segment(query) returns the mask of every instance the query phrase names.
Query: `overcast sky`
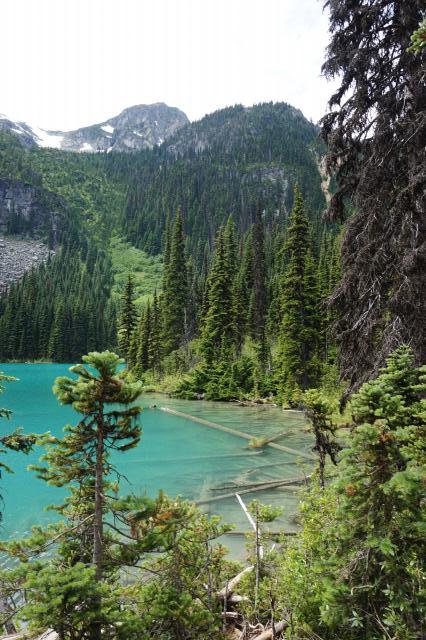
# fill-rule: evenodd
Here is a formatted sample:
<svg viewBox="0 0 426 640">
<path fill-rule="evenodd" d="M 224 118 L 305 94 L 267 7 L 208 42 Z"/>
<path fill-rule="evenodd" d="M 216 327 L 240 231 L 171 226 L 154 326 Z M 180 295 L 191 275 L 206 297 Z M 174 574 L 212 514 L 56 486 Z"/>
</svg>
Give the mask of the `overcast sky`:
<svg viewBox="0 0 426 640">
<path fill-rule="evenodd" d="M 285 101 L 301 109 L 306 116 L 316 121 L 323 115 L 332 87 L 319 73 L 328 39 L 327 15 L 322 13 L 322 0 L 1 0 L 0 64 L 1 70 L 0 112 L 45 128 L 67 130 L 106 120 L 130 105 L 163 102 L 180 108 L 193 120 L 224 106 L 240 103 L 247 105 L 265 101 Z"/>
</svg>

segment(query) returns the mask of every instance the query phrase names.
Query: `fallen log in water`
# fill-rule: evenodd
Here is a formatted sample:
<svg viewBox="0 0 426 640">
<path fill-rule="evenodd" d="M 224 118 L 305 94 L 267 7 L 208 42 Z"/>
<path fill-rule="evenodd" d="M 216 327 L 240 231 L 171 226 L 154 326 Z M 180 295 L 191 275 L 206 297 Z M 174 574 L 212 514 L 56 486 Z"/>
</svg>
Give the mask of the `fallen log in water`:
<svg viewBox="0 0 426 640">
<path fill-rule="evenodd" d="M 160 410 L 175 416 L 184 418 L 192 421 L 230 434 L 247 440 L 252 440 L 253 435 L 218 424 L 201 418 L 165 407 L 160 407 Z M 266 446 L 269 446 L 293 455 L 312 460 L 316 460 L 316 458 L 313 454 L 298 450 L 279 444 L 272 442 L 268 442 Z"/>
<path fill-rule="evenodd" d="M 284 536 L 288 537 L 295 536 L 299 533 L 295 531 L 264 531 L 262 535 L 268 537 L 275 537 Z M 230 536 L 238 536 L 242 537 L 247 535 L 251 533 L 250 531 L 238 531 L 232 530 L 223 535 Z"/>
<path fill-rule="evenodd" d="M 265 486 L 264 485 L 245 489 L 241 490 L 237 490 L 239 494 L 246 494 L 261 491 L 266 489 L 285 488 L 292 490 L 293 488 L 297 488 L 297 485 L 293 482 L 289 484 L 288 481 L 275 481 Z M 216 496 L 198 500 L 194 503 L 198 505 L 206 504 L 227 499 L 235 497 L 235 490 L 231 493 L 221 494 Z"/>
<path fill-rule="evenodd" d="M 291 485 L 297 485 L 302 484 L 310 480 L 310 475 L 306 476 L 299 476 L 294 478 L 270 480 L 266 481 L 248 483 L 244 484 L 234 484 L 222 485 L 218 487 L 212 487 L 211 489 L 212 491 L 229 489 L 234 489 L 239 492 L 240 489 L 246 489 L 250 488 L 263 487 L 268 488 L 268 486 L 273 485 L 279 482 L 280 483 Z"/>
</svg>

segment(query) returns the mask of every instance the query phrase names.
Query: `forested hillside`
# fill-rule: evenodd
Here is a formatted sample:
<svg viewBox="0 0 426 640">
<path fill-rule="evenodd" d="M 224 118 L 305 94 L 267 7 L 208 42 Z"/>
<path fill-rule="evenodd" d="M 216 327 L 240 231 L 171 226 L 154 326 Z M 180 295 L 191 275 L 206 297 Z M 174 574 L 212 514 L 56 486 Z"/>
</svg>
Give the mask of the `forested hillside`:
<svg viewBox="0 0 426 640">
<path fill-rule="evenodd" d="M 317 127 L 307 121 L 300 112 L 288 105 L 271 103 L 248 108 L 238 106 L 222 110 L 184 127 L 157 150 L 144 156 L 144 161 L 130 167 L 131 182 L 125 214 L 125 224 L 129 240 L 148 251 L 156 253 L 161 250 L 161 239 L 166 225 L 167 215 L 172 216 L 180 208 L 184 218 L 185 232 L 189 237 L 191 253 L 197 264 L 201 263 L 206 245 L 211 250 L 217 229 L 231 214 L 238 230 L 245 232 L 253 221 L 255 205 L 261 203 L 266 227 L 270 230 L 276 222 L 284 226 L 292 205 L 294 184 L 298 182 L 305 196 L 311 218 L 317 233 L 325 203 L 317 163 L 324 150 L 319 141 Z M 111 157 L 110 162 L 115 164 L 118 159 Z"/>
<path fill-rule="evenodd" d="M 163 254 L 167 265 L 172 240 L 170 231 L 178 215 L 182 220 L 182 245 L 186 294 L 182 292 L 182 311 L 187 319 L 185 327 L 174 338 L 174 349 L 164 348 L 162 358 L 175 351 L 171 361 L 159 369 L 180 373 L 191 368 L 198 356 L 189 356 L 189 345 L 201 333 L 201 319 L 205 311 L 206 287 L 218 230 L 231 216 L 235 227 L 235 260 L 244 262 L 245 275 L 240 274 L 240 300 L 239 331 L 239 350 L 250 331 L 246 326 L 253 286 L 251 271 L 254 267 L 253 229 L 257 228 L 262 235 L 261 278 L 256 281 L 257 293 L 263 295 L 262 324 L 277 305 L 277 284 L 282 263 L 281 247 L 293 201 L 294 186 L 297 182 L 304 196 L 311 228 L 310 237 L 314 259 L 319 258 L 321 241 L 324 257 L 326 252 L 321 216 L 325 203 L 317 164 L 323 152 L 316 127 L 307 121 L 299 111 L 285 104 L 270 103 L 248 108 L 237 106 L 219 111 L 183 128 L 160 147 L 135 153 L 79 154 L 50 149 L 25 148 L 7 131 L 1 137 L 0 177 L 10 184 L 34 193 L 34 215 L 12 198 L 12 207 L 5 205 L 3 227 L 7 233 L 38 237 L 57 250 L 52 262 L 13 286 L 8 296 L 3 298 L 0 324 L 4 330 L 0 355 L 5 359 L 35 359 L 72 360 L 92 346 L 117 346 L 115 318 L 117 298 L 123 290 L 127 268 L 136 278 L 134 295 L 140 305 L 165 287 L 171 292 L 174 286 L 158 266 Z M 90 320 L 94 302 L 103 306 L 95 341 L 91 338 Z M 57 331 L 67 336 L 62 349 L 53 349 Z M 26 317 L 24 329 L 14 326 L 12 317 Z M 34 300 L 33 281 L 39 282 L 40 295 Z M 39 341 L 41 317 L 47 337 Z M 75 338 L 81 325 L 85 327 L 81 339 Z M 27 317 L 27 311 L 33 304 L 36 312 Z M 132 245 L 142 253 L 131 256 Z M 161 317 L 170 313 L 162 309 Z M 153 256 L 144 258 L 144 251 Z"/>
</svg>

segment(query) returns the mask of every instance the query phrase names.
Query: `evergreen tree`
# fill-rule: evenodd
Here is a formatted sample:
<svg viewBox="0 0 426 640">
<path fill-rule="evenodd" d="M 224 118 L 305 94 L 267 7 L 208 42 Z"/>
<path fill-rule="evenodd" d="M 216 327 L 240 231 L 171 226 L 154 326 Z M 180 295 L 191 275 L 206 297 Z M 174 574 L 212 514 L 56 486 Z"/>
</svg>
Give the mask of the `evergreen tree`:
<svg viewBox="0 0 426 640">
<path fill-rule="evenodd" d="M 342 245 L 342 278 L 332 299 L 338 315 L 337 330 L 342 378 L 349 382 L 348 394 L 378 371 L 396 345 L 406 342 L 414 347 L 418 363 L 426 359 L 424 327 L 425 308 L 423 247 L 424 191 L 420 186 L 425 183 L 424 130 L 425 90 L 424 85 L 425 47 L 415 53 L 410 50 L 411 38 L 424 17 L 424 4 L 416 0 L 374 0 L 360 5 L 349 0 L 329 2 L 331 38 L 322 72 L 329 77 L 338 79 L 338 85 L 329 102 L 330 111 L 322 120 L 322 135 L 328 147 L 327 167 L 338 183 L 329 205 L 328 216 L 332 221 L 348 219 Z"/>
<path fill-rule="evenodd" d="M 138 348 L 136 362 L 139 371 L 144 372 L 148 370 L 151 366 L 150 357 L 150 346 L 152 327 L 152 317 L 151 306 L 149 300 L 142 316 L 140 326 L 140 331 L 138 337 Z"/>
<path fill-rule="evenodd" d="M 151 330 L 148 351 L 149 349 L 149 362 L 155 375 L 161 373 L 161 358 L 162 354 L 161 333 L 161 312 L 159 302 L 156 291 L 155 290 L 152 304 L 151 325 Z"/>
<path fill-rule="evenodd" d="M 164 270 L 162 316 L 162 335 L 163 349 L 166 354 L 177 349 L 182 345 L 186 331 L 187 318 L 186 313 L 188 298 L 188 287 L 185 251 L 185 241 L 183 231 L 183 222 L 182 213 L 178 209 L 173 225 L 170 248 L 170 259 Z"/>
<path fill-rule="evenodd" d="M 230 270 L 229 265 L 234 256 L 230 252 L 230 244 L 226 244 L 224 229 L 220 228 L 217 235 L 212 265 L 207 282 L 207 296 L 208 308 L 201 331 L 200 342 L 200 350 L 208 366 L 217 361 L 226 353 L 230 355 L 235 347 L 236 337 L 234 317 L 233 282 L 234 275 Z"/>
<path fill-rule="evenodd" d="M 344 630 L 349 617 L 353 628 L 360 630 L 364 638 L 382 638 L 385 628 L 388 636 L 414 639 L 423 637 L 425 608 L 420 584 L 424 576 L 425 538 L 423 534 L 425 513 L 423 480 L 426 461 L 426 444 L 424 422 L 425 367 L 415 368 L 413 353 L 406 347 L 400 347 L 389 358 L 377 379 L 365 384 L 352 400 L 353 430 L 349 448 L 344 453 L 344 461 L 338 483 L 339 504 L 337 512 L 338 542 L 333 560 L 335 582 L 326 584 L 323 597 L 328 606 L 324 617 L 328 625 L 343 638 L 352 637 Z"/>
<path fill-rule="evenodd" d="M 114 553 L 109 536 L 105 530 L 108 514 L 113 512 L 119 517 L 117 502 L 112 492 L 113 486 L 110 476 L 117 472 L 109 457 L 112 451 L 125 451 L 136 446 L 139 441 L 141 430 L 136 420 L 141 410 L 139 406 L 130 406 L 141 392 L 141 383 L 128 383 L 125 372 L 120 374 L 117 369 L 124 361 L 112 352 L 94 352 L 82 358 L 84 363 L 71 367 L 70 371 L 78 378 L 58 377 L 55 383 L 54 390 L 61 404 L 70 404 L 82 417 L 76 426 L 66 426 L 64 438 L 54 440 L 43 459 L 47 462 L 47 467 L 35 467 L 39 476 L 51 484 L 68 487 L 71 495 L 60 509 L 79 531 L 81 546 L 65 546 L 63 550 L 71 564 L 62 574 L 61 599 L 72 589 L 70 581 L 75 580 L 74 573 L 81 571 L 81 578 L 87 580 L 92 600 L 84 637 L 94 640 L 100 640 L 105 630 L 105 610 L 102 603 L 103 589 L 92 582 L 102 583 L 114 567 Z M 85 571 L 83 564 L 78 569 L 78 562 L 91 565 L 94 573 Z M 82 616 L 78 618 L 81 627 Z"/>
<path fill-rule="evenodd" d="M 282 319 L 279 338 L 278 376 L 281 393 L 291 396 L 292 391 L 298 387 L 304 389 L 317 382 L 318 370 L 312 370 L 318 342 L 318 297 L 316 275 L 310 245 L 310 237 L 309 224 L 300 190 L 296 187 L 293 207 L 285 245 L 285 251 L 287 255 L 287 264 L 282 283 Z"/>
<path fill-rule="evenodd" d="M 260 204 L 256 208 L 255 222 L 253 226 L 253 253 L 252 251 L 253 266 L 252 270 L 253 276 L 253 286 L 250 304 L 250 311 L 251 331 L 254 339 L 260 341 L 264 340 L 265 321 L 267 308 L 266 269 L 264 232 Z"/>
<path fill-rule="evenodd" d="M 63 301 L 61 301 L 56 308 L 55 316 L 50 334 L 47 354 L 49 359 L 58 362 L 65 362 L 65 334 L 66 330 L 65 321 L 65 305 Z"/>
<path fill-rule="evenodd" d="M 247 303 L 248 297 L 243 268 L 240 266 L 234 282 L 233 293 L 233 308 L 232 312 L 235 319 L 235 327 L 236 349 L 237 353 L 240 353 L 247 333 L 248 312 Z"/>
<path fill-rule="evenodd" d="M 137 313 L 134 301 L 134 280 L 131 274 L 128 274 L 127 280 L 125 286 L 122 296 L 118 334 L 118 339 L 120 351 L 125 359 L 128 357 L 132 335 L 137 321 Z"/>
<path fill-rule="evenodd" d="M 181 346 L 186 332 L 187 319 L 186 314 L 188 295 L 187 268 L 185 253 L 185 245 L 183 229 L 183 218 L 179 209 L 174 220 L 170 249 L 170 256 L 169 263 L 165 266 L 163 288 L 162 319 L 162 337 L 164 352 L 167 354 Z"/>
<path fill-rule="evenodd" d="M 424 600 L 425 554 L 424 521 L 425 517 L 424 482 L 426 455 L 424 420 L 425 367 L 415 368 L 413 353 L 406 347 L 400 347 L 388 360 L 377 379 L 365 384 L 351 400 L 352 418 L 347 433 L 340 432 L 342 450 L 336 440 L 337 426 L 329 416 L 333 408 L 320 392 L 312 389 L 304 395 L 316 440 L 316 449 L 323 460 L 328 456 L 339 464 L 325 469 L 327 480 L 324 488 L 318 485 L 316 474 L 303 494 L 300 509 L 301 531 L 295 538 L 287 538 L 283 552 L 269 558 L 259 590 L 261 597 L 260 610 L 265 612 L 262 622 L 269 621 L 272 600 L 276 610 L 285 611 L 291 638 L 322 638 L 326 640 L 380 640 L 392 638 L 399 640 L 423 640 L 424 634 L 425 604 Z"/>
</svg>

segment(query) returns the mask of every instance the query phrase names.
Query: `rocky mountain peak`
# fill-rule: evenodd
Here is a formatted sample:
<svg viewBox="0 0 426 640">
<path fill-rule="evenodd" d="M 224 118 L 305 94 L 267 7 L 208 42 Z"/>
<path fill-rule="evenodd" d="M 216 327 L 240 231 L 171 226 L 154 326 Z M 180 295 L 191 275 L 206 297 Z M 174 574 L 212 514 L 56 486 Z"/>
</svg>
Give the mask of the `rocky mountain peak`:
<svg viewBox="0 0 426 640">
<path fill-rule="evenodd" d="M 136 105 L 125 109 L 120 114 L 100 123 L 66 132 L 58 131 L 44 130 L 23 122 L 16 122 L 0 113 L 0 130 L 4 129 L 17 136 L 25 146 L 33 146 L 57 148 L 68 151 L 91 152 L 132 151 L 132 150 L 149 149 L 161 144 L 176 133 L 180 128 L 189 122 L 187 116 L 180 110 L 160 102 L 149 105 Z"/>
</svg>

